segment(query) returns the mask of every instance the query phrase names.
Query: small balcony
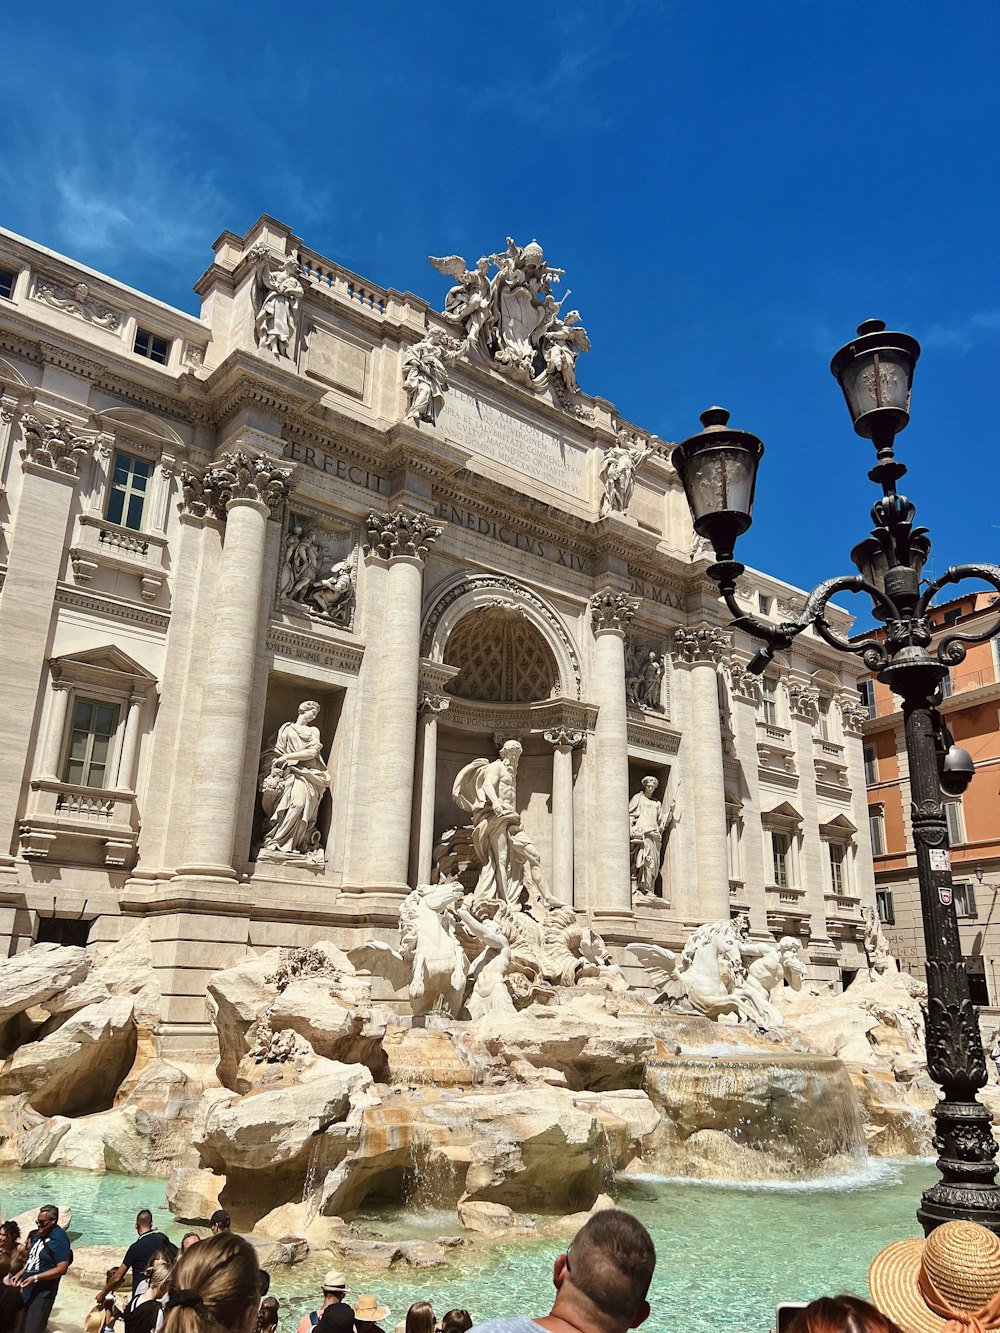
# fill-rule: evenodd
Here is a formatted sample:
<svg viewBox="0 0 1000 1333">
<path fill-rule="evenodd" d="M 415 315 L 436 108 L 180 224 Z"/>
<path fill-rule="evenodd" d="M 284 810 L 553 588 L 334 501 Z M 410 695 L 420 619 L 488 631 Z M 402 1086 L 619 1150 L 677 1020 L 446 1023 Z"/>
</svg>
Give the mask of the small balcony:
<svg viewBox="0 0 1000 1333">
<path fill-rule="evenodd" d="M 31 779 L 27 812 L 20 825 L 20 853 L 29 861 L 54 860 L 129 869 L 134 863 L 138 832 L 138 822 L 134 792 L 88 788 L 44 778 Z"/>
<path fill-rule="evenodd" d="M 154 601 L 165 579 L 167 570 L 167 541 L 165 537 L 135 530 L 113 523 L 95 514 L 82 514 L 79 520 L 79 536 L 70 552 L 74 581 L 84 586 L 90 583 L 98 569 L 105 568 L 136 575 L 139 580 L 140 595 L 143 601 Z"/>
</svg>

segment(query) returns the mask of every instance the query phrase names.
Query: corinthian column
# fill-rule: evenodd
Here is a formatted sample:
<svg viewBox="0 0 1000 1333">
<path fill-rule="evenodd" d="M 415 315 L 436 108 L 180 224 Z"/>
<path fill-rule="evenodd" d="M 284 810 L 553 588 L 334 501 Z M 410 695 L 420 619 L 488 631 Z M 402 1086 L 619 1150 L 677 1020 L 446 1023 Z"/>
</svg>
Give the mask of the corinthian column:
<svg viewBox="0 0 1000 1333">
<path fill-rule="evenodd" d="M 718 684 L 718 665 L 731 646 L 731 637 L 719 628 L 705 626 L 677 628 L 674 641 L 675 662 L 689 669 L 690 735 L 685 737 L 692 807 L 694 816 L 694 842 L 697 894 L 696 901 L 685 905 L 687 911 L 704 921 L 729 919 L 729 874 L 724 777 Z"/>
<path fill-rule="evenodd" d="M 591 904 L 598 913 L 621 914 L 631 911 L 628 803 L 628 757 L 624 646 L 624 638 L 639 601 L 607 588 L 591 598 L 592 628 L 595 636 L 594 691 L 599 710 L 595 728 L 594 809 L 595 819 L 594 836 L 600 900 Z"/>
<path fill-rule="evenodd" d="M 66 529 L 80 467 L 91 451 L 92 442 L 75 434 L 76 428 L 66 420 L 43 421 L 28 413 L 21 418 L 23 478 L 12 525 L 6 574 L 0 599 L 0 672 L 4 681 L 0 728 L 0 864 L 12 865 L 11 847 L 17 833 L 19 808 L 25 782 L 35 713 L 43 674 L 56 589 L 66 544 Z M 63 734 L 44 746 L 45 762 L 50 768 L 57 762 Z M 53 713 L 65 723 L 65 694 L 53 703 Z"/>
<path fill-rule="evenodd" d="M 574 832 L 573 751 L 584 739 L 583 732 L 560 729 L 544 732 L 545 738 L 553 747 L 552 800 L 552 842 L 551 889 L 555 897 L 570 905 L 574 904 Z"/>
<path fill-rule="evenodd" d="M 367 559 L 386 563 L 385 602 L 377 680 L 377 723 L 375 741 L 374 785 L 380 787 L 377 799 L 372 800 L 365 880 L 373 888 L 404 888 L 407 882 L 415 766 L 422 599 L 422 579 L 425 555 L 443 529 L 428 523 L 425 516 L 398 509 L 388 514 L 369 513 Z"/>
<path fill-rule="evenodd" d="M 202 508 L 225 520 L 225 535 L 213 614 L 214 623 L 205 672 L 201 718 L 197 735 L 192 738 L 193 760 L 185 864 L 177 868 L 177 876 L 197 875 L 236 879 L 232 863 L 253 678 L 267 522 L 288 494 L 290 470 L 268 457 L 253 457 L 240 450 L 225 454 L 199 478 L 185 470 L 181 477 L 187 503 L 193 509 Z"/>
</svg>

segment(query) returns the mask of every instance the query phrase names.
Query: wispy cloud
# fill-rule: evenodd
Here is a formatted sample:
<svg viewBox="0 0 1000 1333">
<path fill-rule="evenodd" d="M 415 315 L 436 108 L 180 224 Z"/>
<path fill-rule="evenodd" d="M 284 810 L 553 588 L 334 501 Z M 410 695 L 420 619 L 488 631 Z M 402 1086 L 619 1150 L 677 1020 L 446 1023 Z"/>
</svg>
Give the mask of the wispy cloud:
<svg viewBox="0 0 1000 1333">
<path fill-rule="evenodd" d="M 925 348 L 937 348 L 954 350 L 963 353 L 990 337 L 1000 332 L 1000 306 L 992 309 L 976 311 L 949 324 L 935 324 L 925 331 L 921 340 Z"/>
</svg>

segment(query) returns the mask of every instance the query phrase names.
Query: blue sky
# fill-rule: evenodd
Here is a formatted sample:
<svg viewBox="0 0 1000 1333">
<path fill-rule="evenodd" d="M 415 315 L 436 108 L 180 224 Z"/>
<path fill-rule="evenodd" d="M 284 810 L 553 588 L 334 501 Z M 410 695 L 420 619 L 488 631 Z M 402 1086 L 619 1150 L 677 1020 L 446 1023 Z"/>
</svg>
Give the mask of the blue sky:
<svg viewBox="0 0 1000 1333">
<path fill-rule="evenodd" d="M 993 393 L 1000 350 L 1000 5 L 819 3 L 785 0 L 527 4 L 318 4 L 286 9 L 249 0 L 239 6 L 44 3 L 8 19 L 0 108 L 4 144 L 0 222 L 185 309 L 198 309 L 190 287 L 211 260 L 210 244 L 224 227 L 241 233 L 264 211 L 286 221 L 311 247 L 377 282 L 441 301 L 448 284 L 425 263 L 428 253 L 477 256 L 536 236 L 571 288 L 594 346 L 578 367 L 582 387 L 616 402 L 623 415 L 669 440 L 693 433 L 703 408 L 719 402 L 766 443 L 753 530 L 740 543 L 742 558 L 802 586 L 850 569 L 848 550 L 869 528 L 871 446 L 854 436 L 828 361 L 861 320 L 875 315 L 921 339 L 911 425 L 898 444 L 911 470 L 903 485 L 932 531 L 936 569 L 961 560 L 1000 560 L 996 407 Z"/>
</svg>

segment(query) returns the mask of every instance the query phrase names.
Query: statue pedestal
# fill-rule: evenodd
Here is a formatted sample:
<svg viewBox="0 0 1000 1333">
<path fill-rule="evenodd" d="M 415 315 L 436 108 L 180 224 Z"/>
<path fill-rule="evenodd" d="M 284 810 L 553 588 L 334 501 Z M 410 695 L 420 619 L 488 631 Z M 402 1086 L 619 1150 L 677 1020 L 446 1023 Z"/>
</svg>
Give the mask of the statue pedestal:
<svg viewBox="0 0 1000 1333">
<path fill-rule="evenodd" d="M 312 882 L 323 876 L 326 870 L 325 860 L 310 860 L 308 855 L 283 853 L 263 848 L 258 854 L 256 862 L 257 866 L 266 866 L 266 878 L 290 882 Z"/>
</svg>

